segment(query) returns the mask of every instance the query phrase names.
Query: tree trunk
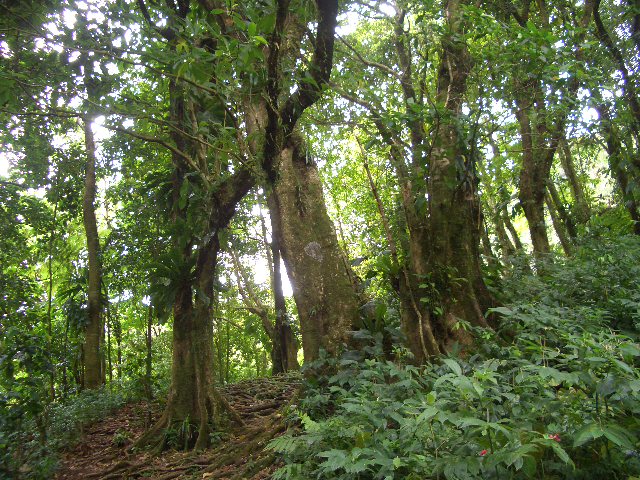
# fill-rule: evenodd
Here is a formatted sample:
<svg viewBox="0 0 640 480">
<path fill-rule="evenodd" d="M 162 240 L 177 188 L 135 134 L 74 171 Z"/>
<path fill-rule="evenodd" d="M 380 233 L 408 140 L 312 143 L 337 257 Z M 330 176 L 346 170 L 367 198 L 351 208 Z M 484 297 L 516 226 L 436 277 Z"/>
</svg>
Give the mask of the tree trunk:
<svg viewBox="0 0 640 480">
<path fill-rule="evenodd" d="M 598 108 L 599 114 L 605 135 L 607 152 L 609 156 L 609 167 L 615 178 L 619 187 L 624 205 L 634 223 L 634 233 L 640 236 L 640 209 L 633 190 L 629 188 L 630 180 L 628 170 L 634 167 L 630 163 L 624 161 L 624 154 L 621 141 L 617 132 L 611 120 L 608 107 L 602 103 Z"/>
<path fill-rule="evenodd" d="M 349 339 L 349 333 L 358 322 L 358 299 L 344 264 L 333 225 L 326 210 L 321 182 L 315 163 L 309 156 L 302 139 L 293 133 L 284 148 L 279 152 L 277 168 L 279 175 L 273 189 L 273 207 L 271 212 L 279 225 L 282 256 L 291 282 L 300 320 L 305 363 L 317 359 L 321 348 L 334 356 Z"/>
<path fill-rule="evenodd" d="M 101 344 L 102 317 L 101 298 L 101 268 L 99 254 L 99 241 L 95 211 L 96 179 L 96 171 L 95 144 L 91 124 L 93 118 L 88 115 L 83 118 L 86 155 L 85 181 L 83 203 L 83 220 L 87 241 L 88 263 L 88 323 L 85 329 L 85 337 L 83 349 L 84 353 L 84 380 L 83 387 L 90 389 L 98 389 L 103 383 Z"/>
<path fill-rule="evenodd" d="M 575 209 L 577 222 L 582 225 L 586 224 L 589 219 L 591 214 L 589 205 L 587 201 L 584 189 L 579 179 L 575 166 L 569 145 L 566 139 L 563 139 L 561 146 L 561 164 L 564 172 L 567 177 L 568 181 L 575 203 Z"/>
<path fill-rule="evenodd" d="M 273 259 L 273 292 L 276 322 L 275 323 L 274 342 L 273 346 L 275 353 L 273 357 L 272 374 L 277 374 L 299 369 L 299 364 L 297 358 L 298 346 L 288 317 L 282 282 L 280 243 L 277 239 L 279 235 L 273 234 L 271 247 Z M 275 232 L 274 216 L 272 216 L 272 232 Z"/>
<path fill-rule="evenodd" d="M 539 258 L 550 250 L 544 214 L 545 194 L 555 153 L 565 135 L 565 125 L 569 111 L 568 107 L 552 118 L 547 108 L 544 89 L 541 79 L 527 73 L 525 81 L 517 78 L 513 87 L 516 107 L 515 113 L 520 129 L 522 152 L 522 163 L 519 186 L 519 199 L 528 222 L 535 257 Z M 577 25 L 581 29 L 575 42 L 574 58 L 578 61 L 584 61 L 585 54 L 582 48 L 582 42 L 598 0 L 586 0 L 584 4 L 584 12 Z M 570 99 L 577 94 L 580 84 L 578 75 L 572 72 L 568 80 L 567 90 L 563 96 Z M 550 20 L 548 11 L 541 11 L 539 20 L 543 28 L 549 28 Z M 515 18 L 522 28 L 530 28 L 524 18 Z"/>
<path fill-rule="evenodd" d="M 557 210 L 553 200 L 550 194 L 548 194 L 545 199 L 554 228 L 559 239 L 564 252 L 566 256 L 570 256 L 572 252 L 572 245 L 566 230 L 565 225 L 562 221 Z"/>
<path fill-rule="evenodd" d="M 459 0 L 447 0 L 446 11 L 451 35 L 442 42 L 443 50 L 438 74 L 437 101 L 446 110 L 435 136 L 429 164 L 428 190 L 429 194 L 429 227 L 431 244 L 429 260 L 431 278 L 439 297 L 433 300 L 440 303 L 441 311 L 434 311 L 433 320 L 434 335 L 437 339 L 442 351 L 448 351 L 454 341 L 466 345 L 471 339 L 464 329 L 454 329 L 460 318 L 474 325 L 485 327 L 489 326 L 484 312 L 495 303 L 482 278 L 479 247 L 480 243 L 480 209 L 475 172 L 474 145 L 465 146 L 465 140 L 459 136 L 461 127 L 460 112 L 467 79 L 473 64 L 463 40 L 455 38 L 457 32 L 461 31 L 462 14 Z"/>
<path fill-rule="evenodd" d="M 145 396 L 150 402 L 153 398 L 152 385 L 152 336 L 153 314 L 153 306 L 149 304 L 146 326 L 145 344 L 146 344 L 145 373 Z"/>
<path fill-rule="evenodd" d="M 569 239 L 573 242 L 577 237 L 577 231 L 575 223 L 566 208 L 555 185 L 552 180 L 549 180 L 547 187 L 548 192 L 555 211 L 564 228 Z"/>
<path fill-rule="evenodd" d="M 154 440 L 165 429 L 177 424 L 180 431 L 179 444 L 172 447 L 202 449 L 209 445 L 209 435 L 212 425 L 219 425 L 225 412 L 230 414 L 233 420 L 243 423 L 214 387 L 212 371 L 213 355 L 213 330 L 211 311 L 211 300 L 213 296 L 213 283 L 219 248 L 218 237 L 214 235 L 209 242 L 198 249 L 195 273 L 193 281 L 186 275 L 178 287 L 173 309 L 173 337 L 171 383 L 164 412 L 160 420 L 135 443 L 143 446 Z M 159 444 L 160 449 L 165 448 L 165 437 Z M 194 303 L 194 285 L 196 290 Z"/>
<path fill-rule="evenodd" d="M 522 151 L 522 164 L 519 181 L 519 200 L 528 223 L 534 255 L 538 256 L 546 254 L 550 251 L 550 247 L 544 213 L 544 205 L 547 179 L 546 168 L 541 162 L 546 149 L 538 144 L 543 141 L 538 135 L 534 135 L 529 113 L 530 105 L 527 100 L 517 99 L 517 108 L 516 115 L 520 128 Z"/>
<path fill-rule="evenodd" d="M 136 445 L 141 446 L 153 442 L 168 428 L 175 424 L 181 425 L 179 447 L 200 449 L 208 446 L 211 424 L 217 424 L 225 412 L 237 423 L 244 423 L 214 387 L 212 371 L 213 357 L 213 338 L 212 307 L 214 295 L 214 277 L 218 263 L 219 243 L 218 232 L 228 225 L 235 212 L 236 206 L 254 184 L 248 170 L 241 170 L 224 179 L 219 181 L 208 200 L 208 217 L 200 220 L 199 230 L 192 231 L 184 238 L 181 231 L 174 239 L 174 248 L 181 254 L 181 269 L 176 274 L 176 292 L 173 307 L 173 340 L 171 384 L 164 413 L 152 428 L 136 441 Z M 183 156 L 174 152 L 172 157 L 174 168 L 172 183 L 172 219 L 175 225 L 187 225 L 188 202 L 182 202 L 182 188 L 192 165 L 186 165 Z M 170 83 L 170 117 L 188 131 L 185 125 L 185 117 L 193 106 L 186 103 L 184 93 L 172 79 Z M 172 135 L 177 148 L 183 152 L 192 152 L 195 158 L 192 162 L 204 169 L 199 173 L 205 175 L 206 164 L 205 153 L 201 144 L 191 145 L 175 130 Z M 197 238 L 206 239 L 197 249 L 193 251 Z M 158 448 L 164 448 L 166 436 L 162 435 Z M 195 258 L 195 268 L 191 267 Z"/>
</svg>

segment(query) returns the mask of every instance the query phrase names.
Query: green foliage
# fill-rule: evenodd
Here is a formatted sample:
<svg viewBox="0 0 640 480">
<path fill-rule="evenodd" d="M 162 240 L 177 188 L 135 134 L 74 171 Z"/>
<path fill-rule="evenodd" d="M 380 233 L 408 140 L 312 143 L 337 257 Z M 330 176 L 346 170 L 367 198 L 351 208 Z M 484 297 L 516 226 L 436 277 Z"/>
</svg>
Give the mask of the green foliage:
<svg viewBox="0 0 640 480">
<path fill-rule="evenodd" d="M 635 235 L 616 236 L 614 231 L 612 238 L 600 235 L 586 238 L 570 258 L 550 258 L 544 265 L 545 279 L 521 271 L 515 273 L 513 277 L 500 282 L 497 293 L 507 301 L 519 301 L 584 310 L 586 315 L 602 317 L 606 325 L 617 330 L 621 330 L 635 338 L 640 334 L 640 265 L 637 261 L 640 257 L 640 239 Z"/>
<path fill-rule="evenodd" d="M 510 292 L 518 292 L 519 302 L 493 310 L 502 320 L 499 332 L 476 329 L 477 346 L 471 355 L 451 356 L 421 369 L 388 361 L 379 356 L 356 362 L 350 354 L 328 365 L 337 373 L 308 383 L 305 396 L 296 412 L 301 431 L 274 440 L 270 445 L 286 462 L 274 478 L 380 479 L 563 478 L 584 479 L 605 477 L 626 478 L 640 474 L 639 448 L 640 414 L 640 348 L 633 338 L 610 330 L 607 326 L 626 324 L 635 313 L 619 308 L 619 298 L 638 294 L 632 262 L 639 242 L 633 238 L 622 238 L 616 243 L 589 250 L 586 246 L 578 258 L 554 269 L 547 279 L 523 275 L 511 279 Z M 596 295 L 614 280 L 626 289 L 617 300 Z M 577 281 L 575 275 L 590 271 L 591 277 Z M 381 352 L 379 347 L 367 349 L 369 353 Z"/>
<path fill-rule="evenodd" d="M 79 439 L 83 431 L 84 427 L 106 416 L 124 405 L 126 398 L 123 394 L 110 392 L 103 389 L 95 391 L 91 390 L 84 391 L 65 402 L 52 405 L 48 411 L 49 422 L 48 435 L 48 444 L 55 449 L 70 447 Z"/>
<path fill-rule="evenodd" d="M 52 404 L 45 408 L 42 398 L 32 400 L 38 409 L 32 412 L 26 409 L 13 392 L 20 391 L 14 388 L 11 392 L 11 398 L 1 398 L 0 403 L 0 478 L 47 479 L 52 477 L 58 462 L 58 453 L 63 449 L 71 447 L 81 438 L 84 427 L 102 418 L 123 405 L 126 399 L 122 395 L 104 390 L 83 392 L 63 402 Z"/>
</svg>

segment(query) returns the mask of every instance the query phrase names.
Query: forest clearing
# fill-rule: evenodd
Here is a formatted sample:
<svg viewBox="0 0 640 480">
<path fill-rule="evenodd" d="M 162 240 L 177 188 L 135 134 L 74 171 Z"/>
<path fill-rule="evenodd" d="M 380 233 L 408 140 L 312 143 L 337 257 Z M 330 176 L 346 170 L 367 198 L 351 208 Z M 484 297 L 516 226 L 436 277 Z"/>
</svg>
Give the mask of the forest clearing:
<svg viewBox="0 0 640 480">
<path fill-rule="evenodd" d="M 325 479 L 332 480 L 601 479 L 640 480 L 640 0 L 70 0 L 0 0 L 0 479 Z"/>
</svg>

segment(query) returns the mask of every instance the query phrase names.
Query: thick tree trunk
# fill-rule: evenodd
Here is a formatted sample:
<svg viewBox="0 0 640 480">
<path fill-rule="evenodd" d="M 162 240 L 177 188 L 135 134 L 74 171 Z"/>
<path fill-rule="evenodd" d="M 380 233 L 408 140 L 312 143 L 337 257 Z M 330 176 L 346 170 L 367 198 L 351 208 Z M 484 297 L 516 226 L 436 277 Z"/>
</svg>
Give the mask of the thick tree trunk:
<svg viewBox="0 0 640 480">
<path fill-rule="evenodd" d="M 90 389 L 98 389 L 103 383 L 102 359 L 101 350 L 101 341 L 103 325 L 101 301 L 101 268 L 99 256 L 99 239 L 95 212 L 96 178 L 96 171 L 95 144 L 91 124 L 93 118 L 88 115 L 83 118 L 86 155 L 85 181 L 83 203 L 83 220 L 87 241 L 88 263 L 88 323 L 85 329 L 85 337 L 83 349 L 84 353 L 84 378 L 83 387 Z"/>
<path fill-rule="evenodd" d="M 279 175 L 274 186 L 272 216 L 276 218 L 280 228 L 281 251 L 292 286 L 300 320 L 305 362 L 316 360 L 321 349 L 335 355 L 349 339 L 349 333 L 358 322 L 358 299 L 344 264 L 333 225 L 326 210 L 321 182 L 315 163 L 309 158 L 303 140 L 293 133 L 284 148 L 279 153 L 277 168 Z"/>
<path fill-rule="evenodd" d="M 213 330 L 211 310 L 211 300 L 213 296 L 213 283 L 219 248 L 217 234 L 208 243 L 199 248 L 193 282 L 187 277 L 179 285 L 173 308 L 173 337 L 171 383 L 164 412 L 160 420 L 137 441 L 136 445 L 145 445 L 155 440 L 164 429 L 177 425 L 180 432 L 178 445 L 170 445 L 179 448 L 206 448 L 209 444 L 209 435 L 212 426 L 217 426 L 223 419 L 223 413 L 229 414 L 232 420 L 243 423 L 214 387 L 212 370 L 213 362 Z M 165 448 L 165 437 L 159 444 L 160 449 Z M 194 303 L 194 284 L 196 290 Z"/>
<path fill-rule="evenodd" d="M 193 232 L 185 238 L 182 231 L 175 236 L 174 248 L 181 252 L 181 270 L 176 272 L 177 280 L 176 293 L 173 306 L 173 340 L 171 384 L 164 413 L 155 425 L 136 442 L 137 446 L 149 444 L 161 437 L 158 447 L 164 449 L 166 437 L 162 432 L 176 424 L 181 425 L 179 443 L 176 447 L 201 449 L 208 446 L 211 425 L 220 422 L 223 413 L 227 413 L 236 423 L 244 423 L 214 387 L 212 371 L 213 361 L 213 328 L 211 307 L 214 296 L 214 277 L 218 263 L 219 243 L 218 232 L 227 226 L 233 216 L 236 206 L 254 184 L 248 170 L 240 170 L 221 181 L 212 190 L 208 199 L 208 217 L 200 220 L 200 230 Z M 183 202 L 182 190 L 188 170 L 196 165 L 204 181 L 207 171 L 206 154 L 201 143 L 191 145 L 175 130 L 172 135 L 175 145 L 183 154 L 173 153 L 174 174 L 172 181 L 172 219 L 175 225 L 187 225 L 188 202 Z M 186 104 L 184 94 L 175 82 L 171 81 L 169 86 L 171 118 L 189 132 L 185 120 L 187 114 L 195 115 L 193 105 Z M 194 158 L 185 163 L 184 152 L 192 152 Z M 193 252 L 197 238 L 205 239 Z M 190 270 L 195 255 L 195 269 Z"/>
<path fill-rule="evenodd" d="M 545 153 L 545 149 L 537 144 L 544 140 L 534 135 L 529 114 L 530 105 L 525 100 L 517 99 L 518 108 L 516 114 L 520 127 L 522 150 L 522 164 L 519 182 L 519 200 L 528 223 L 533 250 L 536 256 L 544 255 L 550 251 L 550 246 L 548 238 L 544 212 L 544 206 L 547 178 L 545 165 L 542 165 L 542 157 Z"/>
<path fill-rule="evenodd" d="M 430 159 L 428 184 L 429 202 L 430 255 L 429 260 L 431 278 L 439 295 L 441 312 L 434 312 L 433 327 L 441 350 L 448 351 L 454 342 L 465 344 L 471 341 L 465 330 L 454 328 L 460 318 L 478 326 L 488 327 L 489 323 L 485 317 L 486 310 L 495 304 L 482 278 L 479 246 L 480 242 L 480 206 L 477 191 L 477 179 L 475 175 L 473 145 L 466 147 L 467 151 L 460 150 L 465 141 L 459 137 L 459 117 L 467 79 L 473 64 L 463 40 L 455 39 L 455 33 L 460 31 L 462 19 L 459 0 L 448 0 L 446 7 L 447 16 L 452 35 L 442 41 L 443 50 L 438 77 L 437 100 L 447 112 L 436 133 Z"/>
</svg>

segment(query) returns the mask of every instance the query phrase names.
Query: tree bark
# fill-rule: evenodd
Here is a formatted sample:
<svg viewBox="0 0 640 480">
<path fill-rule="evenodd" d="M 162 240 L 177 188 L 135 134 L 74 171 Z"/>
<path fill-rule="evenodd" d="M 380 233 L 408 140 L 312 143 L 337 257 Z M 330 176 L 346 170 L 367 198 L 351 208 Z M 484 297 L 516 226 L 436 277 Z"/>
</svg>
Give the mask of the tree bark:
<svg viewBox="0 0 640 480">
<path fill-rule="evenodd" d="M 549 253 L 550 249 L 544 212 L 544 203 L 548 173 L 551 167 L 551 162 L 546 161 L 549 154 L 541 134 L 534 133 L 529 111 L 532 107 L 528 99 L 518 96 L 516 100 L 517 108 L 516 115 L 520 128 L 522 151 L 522 165 L 519 180 L 519 200 L 528 223 L 534 254 L 538 256 Z M 541 91 L 537 82 L 530 82 L 529 88 L 537 94 L 536 104 L 537 114 L 544 118 L 545 109 Z M 537 130 L 547 130 L 542 120 L 538 119 Z M 519 86 L 523 89 L 521 93 L 525 93 L 524 86 Z"/>
<path fill-rule="evenodd" d="M 575 203 L 575 209 L 577 222 L 582 225 L 586 224 L 589 219 L 591 214 L 589 204 L 587 200 L 585 192 L 576 170 L 569 144 L 565 137 L 561 144 L 562 155 L 560 156 L 561 160 L 561 164 L 564 172 L 567 177 L 568 181 Z"/>
<path fill-rule="evenodd" d="M 471 340 L 464 329 L 454 329 L 460 318 L 478 326 L 490 327 L 484 312 L 495 304 L 483 280 L 480 259 L 480 208 L 475 171 L 475 145 L 465 145 L 465 140 L 459 137 L 461 128 L 461 109 L 468 76 L 473 66 L 473 61 L 468 52 L 464 40 L 457 38 L 462 32 L 461 2 L 457 0 L 447 0 L 446 12 L 450 34 L 442 40 L 442 55 L 438 74 L 436 100 L 446 112 L 439 124 L 434 137 L 429 166 L 428 190 L 429 194 L 429 222 L 431 246 L 429 260 L 431 275 L 439 294 L 442 313 L 435 312 L 433 324 L 442 351 L 450 350 L 453 342 L 468 344 Z"/>
<path fill-rule="evenodd" d="M 101 344 L 102 317 L 101 296 L 101 268 L 99 254 L 99 240 L 95 210 L 96 180 L 96 171 L 95 144 L 91 124 L 94 118 L 90 115 L 86 115 L 83 120 L 86 156 L 85 178 L 83 202 L 83 221 L 86 235 L 88 258 L 88 323 L 85 329 L 85 337 L 83 349 L 84 353 L 84 365 L 85 369 L 83 387 L 90 389 L 98 389 L 103 383 Z"/>
<path fill-rule="evenodd" d="M 349 339 L 349 333 L 358 323 L 358 299 L 343 261 L 335 230 L 326 210 L 321 182 L 315 163 L 309 156 L 302 139 L 295 133 L 279 154 L 277 168 L 278 178 L 274 185 L 271 215 L 276 218 L 280 233 L 280 249 L 291 282 L 300 320 L 305 363 L 317 359 L 321 348 L 334 356 Z"/>
<path fill-rule="evenodd" d="M 546 194 L 545 201 L 555 230 L 563 250 L 566 256 L 570 256 L 572 252 L 572 245 L 566 230 L 565 225 L 562 221 L 556 208 L 556 206 L 550 194 Z"/>
<path fill-rule="evenodd" d="M 282 282 L 280 242 L 278 239 L 280 234 L 273 234 L 271 246 L 273 259 L 273 291 L 275 314 L 276 319 L 275 324 L 275 336 L 274 349 L 276 352 L 272 368 L 272 374 L 277 374 L 299 369 L 299 364 L 297 358 L 298 346 L 288 317 Z M 276 226 L 272 215 L 272 232 L 275 232 Z"/>
<path fill-rule="evenodd" d="M 609 167 L 618 185 L 623 203 L 634 223 L 634 233 L 640 236 L 640 209 L 634 191 L 629 189 L 630 178 L 629 177 L 629 169 L 633 172 L 631 162 L 625 161 L 621 140 L 611 120 L 609 110 L 606 105 L 600 104 L 598 108 L 600 119 L 605 133 L 606 147 L 609 158 Z"/>
</svg>

